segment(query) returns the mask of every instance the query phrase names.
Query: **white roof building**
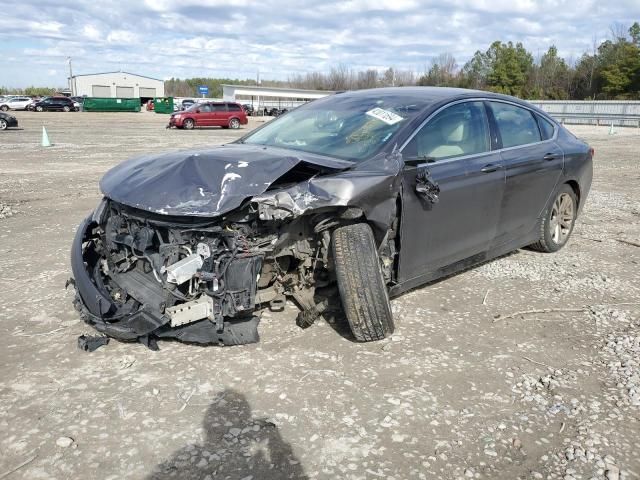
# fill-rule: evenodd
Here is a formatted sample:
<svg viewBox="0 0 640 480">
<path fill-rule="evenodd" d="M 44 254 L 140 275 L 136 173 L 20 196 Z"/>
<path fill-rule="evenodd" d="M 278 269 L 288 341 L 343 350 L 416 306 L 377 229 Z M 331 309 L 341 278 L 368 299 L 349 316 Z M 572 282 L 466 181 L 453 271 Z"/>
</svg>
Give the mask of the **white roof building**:
<svg viewBox="0 0 640 480">
<path fill-rule="evenodd" d="M 118 71 L 120 72 L 112 72 L 78 75 L 74 75 L 71 79 L 72 95 L 77 96 L 118 98 L 140 98 L 145 100 L 155 97 L 164 97 L 164 81 L 162 80 L 126 72 Z"/>
</svg>

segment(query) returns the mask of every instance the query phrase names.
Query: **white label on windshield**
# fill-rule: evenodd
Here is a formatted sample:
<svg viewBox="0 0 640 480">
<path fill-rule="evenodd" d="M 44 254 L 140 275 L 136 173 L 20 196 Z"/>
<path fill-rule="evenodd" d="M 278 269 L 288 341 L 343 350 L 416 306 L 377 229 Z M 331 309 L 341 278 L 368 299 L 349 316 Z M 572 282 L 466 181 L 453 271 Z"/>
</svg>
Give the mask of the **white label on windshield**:
<svg viewBox="0 0 640 480">
<path fill-rule="evenodd" d="M 366 114 L 379 120 L 389 125 L 395 124 L 403 120 L 404 118 L 392 112 L 378 107 L 366 112 Z"/>
</svg>

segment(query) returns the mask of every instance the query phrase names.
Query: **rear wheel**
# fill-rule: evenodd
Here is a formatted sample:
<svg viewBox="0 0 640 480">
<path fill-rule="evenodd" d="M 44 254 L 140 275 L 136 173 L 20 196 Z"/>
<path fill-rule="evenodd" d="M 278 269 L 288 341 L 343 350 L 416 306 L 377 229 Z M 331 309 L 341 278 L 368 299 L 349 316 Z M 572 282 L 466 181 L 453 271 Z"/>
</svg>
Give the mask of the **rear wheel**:
<svg viewBox="0 0 640 480">
<path fill-rule="evenodd" d="M 550 253 L 560 250 L 567 242 L 571 234 L 574 227 L 577 210 L 577 201 L 575 193 L 569 185 L 565 184 L 555 193 L 552 203 L 547 208 L 543 214 L 539 227 L 539 240 L 530 246 L 535 250 Z"/>
<path fill-rule="evenodd" d="M 338 287 L 344 311 L 354 337 L 361 342 L 380 340 L 394 332 L 394 326 L 388 293 L 381 270 L 379 258 L 370 226 L 363 223 L 337 228 L 333 234 L 333 251 Z"/>
<path fill-rule="evenodd" d="M 2 130 L 6 130 L 8 127 L 8 125 L 5 119 L 1 119 L 0 117 L 0 131 Z"/>
<path fill-rule="evenodd" d="M 195 124 L 194 120 L 190 119 L 187 119 L 183 121 L 183 128 L 189 130 L 193 129 L 195 125 Z"/>
<path fill-rule="evenodd" d="M 43 111 L 43 107 L 41 106 L 37 106 L 36 109 L 36 111 L 41 112 Z"/>
<path fill-rule="evenodd" d="M 1 110 L 5 112 L 9 110 L 9 107 L 7 105 L 3 105 L 0 107 L 0 111 Z"/>
<path fill-rule="evenodd" d="M 240 121 L 236 118 L 232 118 L 229 123 L 229 127 L 232 129 L 239 129 L 240 127 Z"/>
</svg>

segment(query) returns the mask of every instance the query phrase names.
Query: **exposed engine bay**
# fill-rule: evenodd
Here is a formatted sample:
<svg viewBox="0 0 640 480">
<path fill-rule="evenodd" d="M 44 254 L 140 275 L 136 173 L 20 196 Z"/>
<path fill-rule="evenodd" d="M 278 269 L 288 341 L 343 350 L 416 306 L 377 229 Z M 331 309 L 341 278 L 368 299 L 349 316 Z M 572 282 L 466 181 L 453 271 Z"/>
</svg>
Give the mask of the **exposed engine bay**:
<svg viewBox="0 0 640 480">
<path fill-rule="evenodd" d="M 258 341 L 256 309 L 263 305 L 279 311 L 284 307 L 286 296 L 290 296 L 302 308 L 297 323 L 302 327 L 310 326 L 321 312 L 324 304 L 317 305 L 314 300 L 316 289 L 326 287 L 334 282 L 330 257 L 330 229 L 358 213 L 358 209 L 343 208 L 337 216 L 335 210 L 284 220 L 261 221 L 258 209 L 252 204 L 211 221 L 202 218 L 174 217 L 146 212 L 105 199 L 96 211 L 83 239 L 84 264 L 93 284 L 112 305 L 102 316 L 93 315 L 85 306 L 78 294 L 74 303 L 86 322 L 108 335 L 125 340 L 138 340 L 154 348 L 156 338 L 176 338 L 187 342 L 235 345 Z"/>
</svg>

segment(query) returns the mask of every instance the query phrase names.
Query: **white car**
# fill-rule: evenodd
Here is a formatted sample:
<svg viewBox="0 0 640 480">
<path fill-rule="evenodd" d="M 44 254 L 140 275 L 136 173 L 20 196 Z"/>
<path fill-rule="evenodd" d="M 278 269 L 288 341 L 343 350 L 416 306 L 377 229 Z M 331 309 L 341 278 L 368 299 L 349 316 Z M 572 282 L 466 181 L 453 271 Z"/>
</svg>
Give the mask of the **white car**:
<svg viewBox="0 0 640 480">
<path fill-rule="evenodd" d="M 14 97 L 9 99 L 5 100 L 0 103 L 0 110 L 4 111 L 13 110 L 25 110 L 27 106 L 32 102 L 32 99 L 28 97 Z"/>
</svg>

